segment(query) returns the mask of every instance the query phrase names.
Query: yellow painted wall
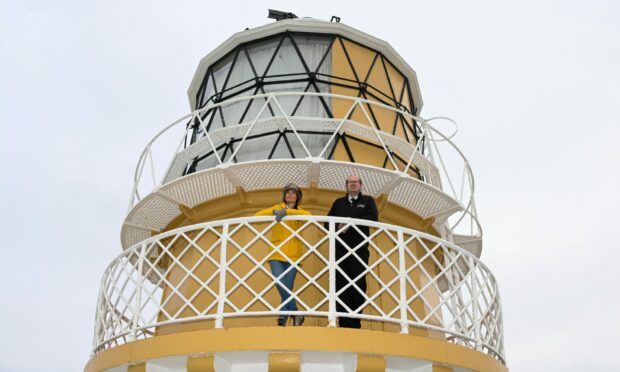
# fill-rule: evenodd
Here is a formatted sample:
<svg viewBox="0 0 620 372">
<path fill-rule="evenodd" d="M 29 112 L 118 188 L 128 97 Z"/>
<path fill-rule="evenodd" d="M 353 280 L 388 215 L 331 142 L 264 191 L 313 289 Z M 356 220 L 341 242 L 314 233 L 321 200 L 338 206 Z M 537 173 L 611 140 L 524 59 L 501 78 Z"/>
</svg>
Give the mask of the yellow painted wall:
<svg viewBox="0 0 620 372">
<path fill-rule="evenodd" d="M 185 268 L 194 268 L 193 273 L 203 282 L 212 277 L 220 260 L 218 236 L 215 232 L 208 231 L 195 240 L 203 249 L 214 246 L 208 255 L 213 261 L 202 259 L 202 254 L 188 244 L 187 240 L 179 240 L 172 245 L 172 252 L 179 262 L 170 259 L 163 261 L 162 268 L 168 271 L 167 279 L 174 284 L 183 283 L 178 290 L 185 298 L 193 298 L 192 304 L 200 312 L 210 307 L 206 314 L 215 314 L 217 309 L 215 296 L 203 289 L 196 293 L 200 288 L 199 283 L 187 275 Z M 203 222 L 237 217 L 252 216 L 259 210 L 279 202 L 282 190 L 261 190 L 222 198 L 205 203 L 178 217 L 166 230 Z M 430 221 L 425 220 L 405 209 L 379 200 L 380 221 L 395 224 L 417 230 L 435 234 Z M 304 189 L 303 207 L 315 215 L 325 215 L 334 199 L 345 194 L 328 190 Z M 247 252 L 259 262 L 269 256 L 268 246 L 262 241 L 247 245 L 255 235 L 245 227 L 235 232 L 234 239 L 242 247 L 248 246 Z M 171 315 L 179 313 L 181 317 L 197 316 L 196 312 L 188 307 L 183 308 L 183 300 L 168 287 L 164 287 L 163 297 L 164 309 Z M 276 324 L 276 317 L 247 317 L 224 319 L 225 327 L 271 326 Z M 160 335 L 193 330 L 214 328 L 214 322 L 210 320 L 190 323 L 162 326 L 155 332 Z M 266 273 L 258 271 L 245 280 L 251 288 L 259 292 L 272 282 Z M 241 286 L 227 297 L 238 306 L 248 304 L 255 296 L 248 290 Z M 323 293 L 314 286 L 309 286 L 300 296 L 302 301 L 311 306 L 315 305 L 324 299 Z M 312 255 L 301 262 L 304 271 L 313 276 L 324 268 L 324 263 L 319 257 Z M 373 270 L 384 284 L 395 278 L 395 272 L 385 260 Z M 248 258 L 241 256 L 230 265 L 234 272 L 240 274 L 248 272 L 257 265 Z M 368 329 L 399 332 L 401 328 L 396 324 L 389 324 L 376 321 L 363 321 L 363 328 Z M 389 294 L 383 292 L 375 302 L 388 314 L 398 305 Z M 309 226 L 302 235 L 311 244 L 317 243 L 323 235 L 317 227 Z M 381 234 L 372 241 L 385 252 L 394 246 L 392 238 L 386 234 Z M 410 276 L 417 288 L 422 287 L 427 279 L 426 274 L 418 269 L 411 271 Z M 279 305 L 280 299 L 274 286 L 263 296 L 273 307 Z M 411 305 L 420 317 L 425 317 L 430 306 L 416 299 Z M 320 317 L 307 317 L 305 325 L 327 326 L 327 319 Z M 439 303 L 439 296 L 431 287 L 425 294 L 432 308 Z M 368 274 L 368 293 L 377 293 L 380 284 Z M 243 311 L 268 311 L 267 306 L 260 302 L 255 302 Z M 216 294 L 219 289 L 219 277 L 217 274 L 207 286 Z M 323 289 L 329 289 L 328 276 L 325 272 L 317 281 Z M 436 271 L 432 259 L 428 257 L 424 267 L 432 276 Z M 398 267 L 398 254 L 396 250 L 386 257 L 394 267 Z M 418 241 L 411 241 L 408 249 L 422 257 Z M 229 245 L 226 260 L 230 262 L 240 251 Z M 328 254 L 328 243 L 324 241 L 317 251 L 327 260 Z M 410 332 L 417 335 L 431 337 L 427 330 L 411 328 Z M 226 279 L 228 290 L 238 282 L 229 272 Z M 308 280 L 298 273 L 295 288 L 303 286 Z M 371 248 L 370 263 L 377 262 L 380 255 Z M 399 284 L 397 280 L 391 287 L 393 294 L 399 296 Z M 364 314 L 380 316 L 376 310 L 367 307 Z M 166 321 L 168 316 L 161 311 L 157 321 Z M 327 302 L 318 307 L 318 311 L 327 311 Z M 269 223 L 257 224 L 258 229 L 266 229 Z M 189 239 L 195 239 L 197 232 L 187 234 Z M 413 295 L 414 289 L 408 285 L 408 296 Z M 235 310 L 227 304 L 224 311 L 231 312 Z M 268 262 L 263 262 L 262 266 L 269 272 Z"/>
<path fill-rule="evenodd" d="M 376 52 L 349 41 L 337 39 L 332 48 L 332 74 L 343 79 L 366 81 L 369 86 L 368 90 L 378 96 L 378 93 L 372 89 L 391 94 L 393 88 L 398 99 L 403 87 L 405 79 L 389 62 L 383 63 Z M 397 115 L 394 111 L 374 105 L 363 104 L 364 109 L 357 107 L 349 114 L 349 119 L 365 125 L 372 126 L 380 130 L 408 141 L 415 146 L 416 140 L 412 132 L 400 123 L 404 120 L 413 126 L 413 120 Z M 384 150 L 353 140 L 348 140 L 348 144 L 356 162 L 393 170 L 395 166 L 388 161 L 384 167 L 385 157 Z M 352 105 L 351 101 L 332 97 L 332 111 L 335 118 L 342 118 L 346 116 Z M 332 93 L 355 97 L 359 96 L 359 90 L 337 85 L 331 85 Z M 338 160 L 349 161 L 349 157 L 343 145 L 340 141 L 335 150 L 333 159 Z M 400 104 L 410 109 L 408 90 L 404 89 L 406 93 Z M 405 163 L 397 162 L 400 170 L 404 169 Z M 417 174 L 411 170 L 407 170 L 410 175 L 417 178 Z M 365 99 L 380 102 L 371 96 L 367 96 Z M 342 80 L 341 82 L 351 86 L 356 84 Z M 391 90 L 388 81 L 388 75 L 393 86 Z M 404 156 L 399 154 L 405 161 L 409 160 Z M 380 145 L 378 139 L 375 144 Z"/>
</svg>

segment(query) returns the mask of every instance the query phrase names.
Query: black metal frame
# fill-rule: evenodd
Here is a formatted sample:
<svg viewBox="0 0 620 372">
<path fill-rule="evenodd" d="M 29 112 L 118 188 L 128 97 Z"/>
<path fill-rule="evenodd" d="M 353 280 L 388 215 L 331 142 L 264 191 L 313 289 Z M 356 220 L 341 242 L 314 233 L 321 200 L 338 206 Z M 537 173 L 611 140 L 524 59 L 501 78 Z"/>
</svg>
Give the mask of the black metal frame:
<svg viewBox="0 0 620 372">
<path fill-rule="evenodd" d="M 196 96 L 197 105 L 201 108 L 212 102 L 219 103 L 253 90 L 252 95 L 267 94 L 264 87 L 270 85 L 307 82 L 304 93 L 312 89 L 317 92 L 322 92 L 318 84 L 339 86 L 359 91 L 357 97 L 372 100 L 415 114 L 417 109 L 414 105 L 408 79 L 403 74 L 403 83 L 397 98 L 396 92 L 387 69 L 389 63 L 394 71 L 401 72 L 379 52 L 355 41 L 339 35 L 329 34 L 302 33 L 287 31 L 279 34 L 241 44 L 208 68 Z M 281 47 L 286 40 L 289 40 L 305 71 L 297 73 L 273 75 L 268 74 Z M 314 70 L 311 71 L 298 45 L 296 38 L 309 36 L 329 39 L 329 46 Z M 344 52 L 353 76 L 354 80 L 340 76 L 322 74 L 318 72 L 328 56 L 337 41 Z M 375 53 L 372 63 L 363 77 L 359 77 L 345 44 L 345 40 L 372 51 Z M 270 40 L 277 44 L 263 72 L 260 76 L 247 48 L 252 45 Z M 242 52 L 249 64 L 254 77 L 230 87 L 227 86 L 238 59 Z M 415 120 L 411 126 L 402 115 L 397 113 L 391 134 L 395 134 L 398 126 L 402 126 L 402 130 L 407 141 L 412 141 L 411 134 L 417 141 L 419 137 L 419 129 Z M 223 127 L 227 126 L 222 107 L 208 110 L 201 115 L 206 131 L 210 131 L 217 116 Z M 375 147 L 381 146 L 344 134 L 337 136 L 327 158 L 331 159 L 338 144 L 341 140 L 351 162 L 356 162 L 346 140 L 356 140 Z M 385 93 L 367 82 L 373 72 L 375 67 L 382 68 L 390 91 Z M 232 57 L 222 88 L 218 88 L 213 71 L 214 67 Z M 296 158 L 287 136 L 293 132 L 289 130 L 280 132 L 270 152 L 269 159 L 273 155 L 282 139 L 284 140 L 292 158 Z M 187 124 L 193 127 L 190 143 L 195 142 L 200 133 L 199 120 Z M 252 105 L 256 99 L 250 99 L 244 109 L 237 123 L 227 123 L 233 125 L 243 122 Z M 195 160 L 187 170 L 187 174 L 193 172 L 199 162 L 214 154 L 212 151 Z M 334 117 L 324 97 L 318 96 L 327 117 Z M 217 152 L 225 145 L 223 159 L 228 151 L 233 151 L 233 145 L 241 139 L 233 139 L 228 144 L 220 146 Z M 367 105 L 370 117 L 380 131 L 381 127 L 371 106 Z M 295 105 L 291 115 L 295 115 L 305 97 L 301 96 Z M 210 81 L 213 86 L 214 94 L 205 97 L 207 87 Z M 272 135 L 277 132 L 268 132 L 260 135 L 247 137 L 248 139 Z M 401 104 L 406 92 L 409 94 L 407 105 Z M 305 131 L 305 134 L 324 135 L 324 132 Z M 270 115 L 275 116 L 274 109 L 268 104 Z M 392 152 L 393 157 L 406 164 L 401 158 Z M 384 160 L 384 168 L 388 160 L 387 154 Z M 410 168 L 420 176 L 419 170 Z"/>
</svg>

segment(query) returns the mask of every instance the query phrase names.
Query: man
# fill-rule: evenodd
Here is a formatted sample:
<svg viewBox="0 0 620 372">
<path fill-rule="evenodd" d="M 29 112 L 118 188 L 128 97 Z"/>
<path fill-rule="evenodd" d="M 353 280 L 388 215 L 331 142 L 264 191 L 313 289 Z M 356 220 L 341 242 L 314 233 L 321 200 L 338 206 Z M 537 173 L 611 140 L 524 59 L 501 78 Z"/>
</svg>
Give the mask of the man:
<svg viewBox="0 0 620 372">
<path fill-rule="evenodd" d="M 341 231 L 345 224 L 337 224 L 336 229 L 340 232 L 339 237 L 354 252 L 338 263 L 339 268 L 343 271 L 344 275 L 337 270 L 336 275 L 336 288 L 337 292 L 348 285 L 352 280 L 362 274 L 368 265 L 369 253 L 367 242 L 361 244 L 369 234 L 369 228 L 365 226 L 357 226 L 359 233 L 352 225 Z M 345 217 L 378 221 L 378 212 L 374 198 L 361 194 L 362 182 L 359 176 L 349 176 L 346 180 L 346 186 L 347 196 L 335 200 L 327 216 Z M 367 286 L 365 274 L 354 283 L 358 288 L 351 285 L 338 296 L 340 301 L 337 302 L 337 312 L 344 312 L 348 311 L 340 302 L 344 303 L 350 310 L 355 311 L 365 302 L 364 298 Z M 361 328 L 361 319 L 339 317 L 339 326 L 347 328 Z M 350 251 L 337 240 L 336 245 L 336 263 Z"/>
</svg>

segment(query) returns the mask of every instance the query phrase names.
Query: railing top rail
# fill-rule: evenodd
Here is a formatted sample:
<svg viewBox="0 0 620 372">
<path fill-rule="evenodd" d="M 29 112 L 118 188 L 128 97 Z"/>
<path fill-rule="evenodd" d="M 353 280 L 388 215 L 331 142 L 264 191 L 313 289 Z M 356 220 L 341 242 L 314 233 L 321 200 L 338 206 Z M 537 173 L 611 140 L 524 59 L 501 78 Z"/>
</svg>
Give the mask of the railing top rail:
<svg viewBox="0 0 620 372">
<path fill-rule="evenodd" d="M 443 245 L 477 261 L 479 265 L 493 275 L 490 269 L 476 256 L 453 243 L 431 234 L 400 226 L 382 222 L 378 222 L 361 219 L 320 215 L 292 215 L 284 217 L 284 220 L 329 222 L 332 221 L 336 223 L 349 223 L 361 226 L 398 231 L 418 236 L 422 238 L 437 242 L 441 242 Z M 129 251 L 139 250 L 144 245 L 148 245 L 154 242 L 186 232 L 212 227 L 245 223 L 262 222 L 270 222 L 274 221 L 274 216 L 246 216 L 199 223 L 181 227 L 158 234 L 144 240 L 129 247 L 115 257 L 106 269 L 112 266 L 115 261 L 127 255 Z"/>
<path fill-rule="evenodd" d="M 341 217 L 311 215 L 306 216 L 286 216 L 284 220 L 306 222 L 287 227 L 290 234 L 282 244 L 293 238 L 298 239 L 305 248 L 301 257 L 290 263 L 301 277 L 296 289 L 290 288 L 291 295 L 299 304 L 298 314 L 328 319 L 329 325 L 335 325 L 335 317 L 351 317 L 401 325 L 401 333 L 409 333 L 409 327 L 419 327 L 445 333 L 447 340 L 489 354 L 504 362 L 501 302 L 493 273 L 476 257 L 458 246 L 428 233 L 386 223 Z M 280 245 L 270 242 L 269 235 L 276 223 L 273 216 L 251 216 L 201 223 L 170 230 L 136 244 L 117 256 L 105 270 L 97 307 L 94 347 L 94 353 L 140 338 L 151 337 L 157 328 L 201 320 L 214 320 L 216 328 L 223 327 L 223 320 L 236 317 L 258 317 L 294 314 L 274 302 L 275 284 L 281 279 L 264 267 L 270 256 L 266 248 L 280 252 Z M 319 280 L 327 274 L 332 282 L 336 272 L 342 272 L 339 263 L 354 250 L 338 258 L 333 242 L 348 244 L 339 237 L 338 224 L 345 224 L 344 228 L 371 227 L 365 243 L 372 253 L 370 262 L 360 262 L 365 272 L 361 274 L 374 284 L 364 292 L 364 304 L 338 311 L 334 303 L 343 303 L 339 297 L 343 290 L 331 285 L 327 286 Z M 187 292 L 182 278 L 189 278 L 198 287 Z M 248 301 L 232 296 L 239 290 L 250 295 Z M 234 281 L 226 283 L 226 275 L 216 276 L 217 272 L 231 274 Z M 349 285 L 356 289 L 358 277 L 349 277 Z M 203 292 L 200 311 L 193 303 Z M 180 301 L 173 305 L 168 302 L 173 294 Z M 253 278 L 264 278 L 266 274 L 272 280 L 256 282 Z M 223 301 L 231 306 L 227 310 L 217 304 Z M 411 275 L 425 279 L 419 284 Z M 208 265 L 198 270 L 202 261 Z M 212 286 L 217 276 L 220 284 Z M 224 261 L 213 257 L 229 257 Z M 235 264 L 240 258 L 245 264 Z M 171 276 L 171 269 L 178 273 Z"/>
</svg>

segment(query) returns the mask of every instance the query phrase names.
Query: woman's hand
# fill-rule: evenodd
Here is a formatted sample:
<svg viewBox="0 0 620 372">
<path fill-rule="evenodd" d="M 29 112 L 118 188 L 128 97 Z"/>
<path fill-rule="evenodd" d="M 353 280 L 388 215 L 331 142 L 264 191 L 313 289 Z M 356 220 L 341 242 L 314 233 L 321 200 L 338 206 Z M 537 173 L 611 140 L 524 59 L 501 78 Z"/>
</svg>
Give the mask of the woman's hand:
<svg viewBox="0 0 620 372">
<path fill-rule="evenodd" d="M 281 222 L 284 216 L 286 216 L 286 209 L 282 208 L 283 209 L 275 209 L 273 212 L 273 213 L 276 217 L 276 221 L 279 222 Z"/>
</svg>

